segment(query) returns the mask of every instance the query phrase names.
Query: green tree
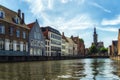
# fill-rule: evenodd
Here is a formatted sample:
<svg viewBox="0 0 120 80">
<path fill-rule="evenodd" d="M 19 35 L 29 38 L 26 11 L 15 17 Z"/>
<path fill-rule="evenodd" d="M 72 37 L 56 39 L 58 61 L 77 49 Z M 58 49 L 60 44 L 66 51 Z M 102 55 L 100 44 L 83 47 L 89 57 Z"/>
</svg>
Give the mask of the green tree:
<svg viewBox="0 0 120 80">
<path fill-rule="evenodd" d="M 100 49 L 100 53 L 105 53 L 109 50 L 107 48 L 103 47 L 101 48 Z"/>
<path fill-rule="evenodd" d="M 82 41 L 84 44 L 84 40 L 82 38 L 79 39 L 81 43 Z"/>
<path fill-rule="evenodd" d="M 94 45 L 93 45 L 89 48 L 90 54 L 94 54 L 98 52 L 97 47 Z"/>
</svg>

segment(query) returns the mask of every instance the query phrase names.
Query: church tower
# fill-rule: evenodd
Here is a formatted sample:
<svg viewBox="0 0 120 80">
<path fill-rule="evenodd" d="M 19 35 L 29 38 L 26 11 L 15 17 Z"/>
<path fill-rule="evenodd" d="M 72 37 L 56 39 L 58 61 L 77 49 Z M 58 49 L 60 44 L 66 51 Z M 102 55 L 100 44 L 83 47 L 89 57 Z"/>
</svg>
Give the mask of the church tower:
<svg viewBox="0 0 120 80">
<path fill-rule="evenodd" d="M 97 37 L 96 28 L 94 26 L 94 30 L 93 39 L 94 41 L 92 42 L 96 45 L 94 46 L 97 46 Z"/>
</svg>

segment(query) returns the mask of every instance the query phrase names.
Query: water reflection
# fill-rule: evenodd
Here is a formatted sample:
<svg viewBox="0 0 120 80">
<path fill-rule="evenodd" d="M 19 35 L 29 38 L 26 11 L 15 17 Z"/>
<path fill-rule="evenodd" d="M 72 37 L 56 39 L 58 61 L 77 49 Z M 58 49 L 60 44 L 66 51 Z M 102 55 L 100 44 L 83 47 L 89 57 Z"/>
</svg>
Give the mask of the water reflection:
<svg viewBox="0 0 120 80">
<path fill-rule="evenodd" d="M 109 59 L 81 59 L 77 60 L 68 60 L 56 61 L 52 61 L 34 62 L 16 63 L 0 63 L 0 80 L 120 80 L 120 61 L 113 61 Z"/>
</svg>

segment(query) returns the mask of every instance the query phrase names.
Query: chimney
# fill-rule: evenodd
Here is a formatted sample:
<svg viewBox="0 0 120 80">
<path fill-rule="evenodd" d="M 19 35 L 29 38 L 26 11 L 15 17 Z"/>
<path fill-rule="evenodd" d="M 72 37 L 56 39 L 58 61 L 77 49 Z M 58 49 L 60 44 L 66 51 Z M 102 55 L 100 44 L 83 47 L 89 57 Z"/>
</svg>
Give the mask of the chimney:
<svg viewBox="0 0 120 80">
<path fill-rule="evenodd" d="M 26 23 L 24 21 L 24 13 L 22 13 L 22 24 Z"/>
<path fill-rule="evenodd" d="M 18 9 L 18 17 L 21 18 L 21 11 L 22 10 Z"/>
</svg>

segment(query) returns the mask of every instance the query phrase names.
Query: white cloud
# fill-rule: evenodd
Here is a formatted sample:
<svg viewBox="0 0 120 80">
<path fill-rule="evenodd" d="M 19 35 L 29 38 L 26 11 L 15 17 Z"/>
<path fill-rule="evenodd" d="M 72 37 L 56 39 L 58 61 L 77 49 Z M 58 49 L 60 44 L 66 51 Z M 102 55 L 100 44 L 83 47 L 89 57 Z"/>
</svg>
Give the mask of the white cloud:
<svg viewBox="0 0 120 80">
<path fill-rule="evenodd" d="M 116 18 L 111 20 L 103 19 L 101 23 L 103 25 L 116 25 L 120 24 L 120 16 L 119 14 Z"/>
<path fill-rule="evenodd" d="M 98 23 L 92 19 L 91 20 L 91 16 L 89 14 L 83 13 L 78 14 L 74 14 L 74 16 L 68 20 L 67 19 L 66 17 L 61 15 L 53 16 L 49 13 L 46 12 L 46 10 L 48 10 L 53 11 L 53 12 L 57 10 L 57 9 L 54 5 L 56 0 L 33 0 L 35 1 L 31 0 L 24 0 L 29 4 L 31 12 L 35 15 L 34 16 L 40 20 L 43 20 L 43 23 L 39 25 L 45 26 L 49 26 L 48 25 L 54 28 L 59 30 L 61 32 L 65 32 L 65 35 L 68 36 L 74 35 L 76 36 L 80 35 L 80 37 L 82 37 L 85 41 L 85 45 L 87 45 L 87 47 L 91 45 L 91 42 L 89 42 L 93 40 L 88 40 L 93 38 L 91 38 L 92 32 L 90 34 L 90 32 L 79 34 L 77 31 L 89 29 L 93 28 L 94 23 L 95 24 L 97 25 Z M 99 30 L 108 31 L 116 32 L 119 29 L 109 27 L 105 28 L 98 27 Z M 102 6 L 95 4 L 94 3 L 94 7 L 96 5 L 96 7 L 98 7 L 106 12 L 110 12 L 109 10 L 107 11 L 108 10 L 102 7 Z M 68 16 L 69 14 L 69 12 L 64 11 L 60 11 L 64 14 L 65 12 Z M 60 4 L 67 3 L 68 0 L 61 0 L 64 1 Z M 84 3 L 85 0 L 81 0 L 81 3 Z M 75 0 L 78 1 L 80 0 Z M 78 4 L 77 2 L 76 4 Z"/>
<path fill-rule="evenodd" d="M 38 15 L 39 14 L 40 16 L 40 12 L 44 12 L 45 10 L 49 10 L 53 8 L 53 2 L 55 1 L 51 0 L 25 0 L 30 6 L 31 12 L 36 15 Z"/>
<path fill-rule="evenodd" d="M 99 3 L 92 2 L 91 5 L 92 5 L 99 8 L 104 11 L 108 13 L 111 13 L 111 11 L 98 4 Z"/>
<path fill-rule="evenodd" d="M 55 27 L 54 26 L 61 31 L 66 31 L 66 29 L 73 31 L 77 30 L 86 29 L 92 27 L 94 23 L 93 22 L 89 15 L 87 14 L 82 14 L 76 15 L 72 18 L 70 20 L 66 20 L 66 18 L 62 16 L 58 16 L 56 17 L 52 16 L 44 11 L 47 9 L 48 9 L 52 11 L 54 10 L 57 8 L 55 8 L 52 10 L 51 9 L 53 8 L 53 4 L 56 2 L 53 0 L 33 0 L 35 1 L 30 0 L 26 0 L 30 6 L 30 9 L 32 13 L 36 16 L 37 16 L 37 18 L 41 19 L 42 17 L 43 21 L 43 26 L 47 25 L 51 26 Z M 61 2 L 66 3 L 69 1 L 73 1 L 71 0 L 61 0 Z M 83 3 L 85 0 L 80 0 L 79 2 Z M 66 11 L 62 11 L 63 14 L 65 12 L 66 14 Z M 67 15 L 69 14 L 68 12 Z"/>
<path fill-rule="evenodd" d="M 118 32 L 118 28 L 110 27 L 97 27 L 97 29 L 104 31 L 117 32 Z"/>
<path fill-rule="evenodd" d="M 66 3 L 70 0 L 61 0 L 62 3 Z"/>
</svg>

